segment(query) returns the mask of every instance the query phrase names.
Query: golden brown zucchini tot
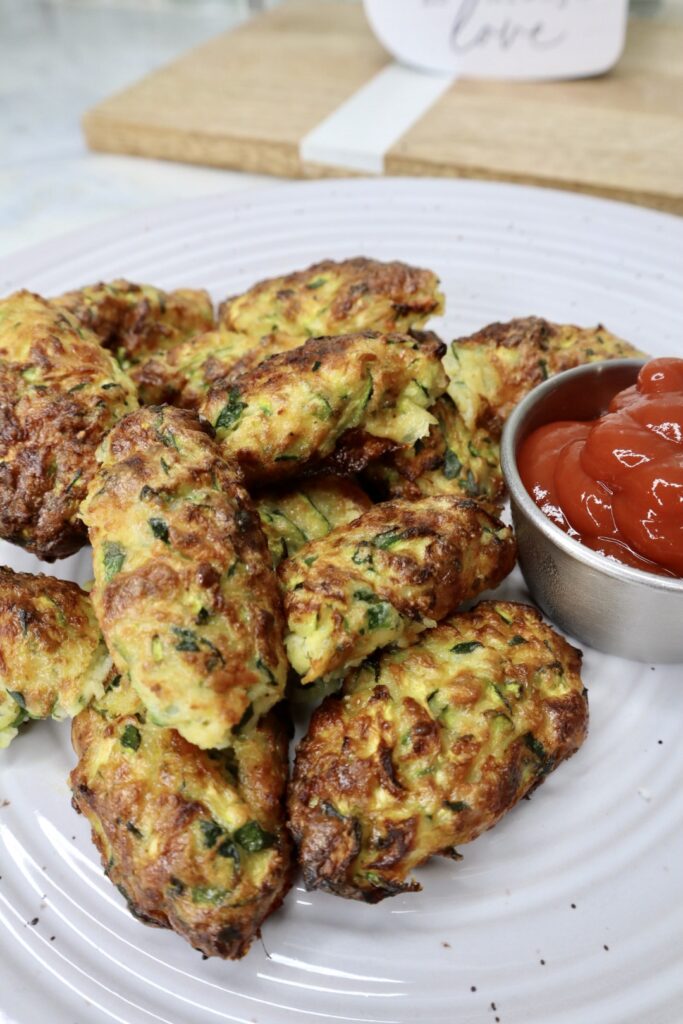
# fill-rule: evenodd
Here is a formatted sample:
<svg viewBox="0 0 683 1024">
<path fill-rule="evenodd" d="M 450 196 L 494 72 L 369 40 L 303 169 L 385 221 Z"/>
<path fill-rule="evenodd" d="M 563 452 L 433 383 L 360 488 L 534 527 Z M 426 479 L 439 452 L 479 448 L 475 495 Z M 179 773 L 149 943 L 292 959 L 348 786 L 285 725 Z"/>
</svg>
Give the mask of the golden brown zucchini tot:
<svg viewBox="0 0 683 1024">
<path fill-rule="evenodd" d="M 287 673 L 280 597 L 258 516 L 240 484 L 237 469 L 220 458 L 215 442 L 202 429 L 194 413 L 169 407 L 148 407 L 118 423 L 101 447 L 101 466 L 82 508 L 93 548 L 95 583 L 92 593 L 94 607 L 118 670 L 130 675 L 133 686 L 157 724 L 175 728 L 188 740 L 205 749 L 230 745 L 234 731 L 254 723 L 282 698 Z"/>
<path fill-rule="evenodd" d="M 284 822 L 283 802 L 287 775 L 287 725 L 272 711 L 247 736 L 237 737 L 231 746 L 221 751 L 199 751 L 173 730 L 155 726 L 125 678 L 92 707 L 82 712 L 73 722 L 72 741 L 79 760 L 70 777 L 74 806 L 87 816 L 108 877 L 123 894 L 133 915 L 146 923 L 171 928 L 208 956 L 239 958 L 247 952 L 265 918 L 279 906 L 290 885 L 292 875 L 291 844 Z"/>
<path fill-rule="evenodd" d="M 437 495 L 414 502 L 398 500 L 377 505 L 346 526 L 335 529 L 324 538 L 307 544 L 279 566 L 287 624 L 287 651 L 290 662 L 305 685 L 323 677 L 337 676 L 387 644 L 409 645 L 424 630 L 485 590 L 497 586 L 513 568 L 516 550 L 512 531 L 475 502 Z"/>
<path fill-rule="evenodd" d="M 199 412 L 214 428 L 223 453 L 239 462 L 248 485 L 264 486 L 318 467 L 344 441 L 344 435 L 358 427 L 373 439 L 381 439 L 385 449 L 410 444 L 427 434 L 434 419 L 427 410 L 445 389 L 447 382 L 440 359 L 442 348 L 438 342 L 419 342 L 407 335 L 385 335 L 370 333 L 314 339 L 292 351 L 275 355 L 251 372 L 211 389 Z"/>
<path fill-rule="evenodd" d="M 349 674 L 341 695 L 328 697 L 313 714 L 307 735 L 299 746 L 289 797 L 289 817 L 307 887 L 371 902 L 421 887 L 409 874 L 433 855 L 459 857 L 455 847 L 471 841 L 494 824 L 584 742 L 589 708 L 580 675 L 581 655 L 541 620 L 535 608 L 506 602 L 483 602 L 470 612 L 455 615 L 424 635 L 410 648 L 385 652 Z"/>
<path fill-rule="evenodd" d="M 87 542 L 86 531 L 78 516 L 78 508 L 96 468 L 95 449 L 118 419 L 138 406 L 135 388 L 110 354 L 102 349 L 96 336 L 68 312 L 56 308 L 40 297 L 23 290 L 0 301 L 0 537 L 20 545 L 47 562 L 70 555 Z"/>
</svg>

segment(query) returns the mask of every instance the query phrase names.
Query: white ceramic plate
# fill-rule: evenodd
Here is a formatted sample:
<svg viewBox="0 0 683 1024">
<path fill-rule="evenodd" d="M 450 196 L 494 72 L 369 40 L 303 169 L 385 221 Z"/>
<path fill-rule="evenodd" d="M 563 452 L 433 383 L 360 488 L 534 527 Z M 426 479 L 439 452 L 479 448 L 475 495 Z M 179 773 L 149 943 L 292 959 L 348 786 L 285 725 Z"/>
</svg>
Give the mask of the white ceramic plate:
<svg viewBox="0 0 683 1024">
<path fill-rule="evenodd" d="M 66 776 L 73 762 L 67 725 L 36 723 L 0 757 L 0 1016 L 4 1024 L 104 1024 L 192 1024 L 227 1021 L 278 1024 L 318 1020 L 406 1024 L 678 1024 L 683 1018 L 683 743 L 683 681 L 680 667 L 645 666 L 585 651 L 585 681 L 590 691 L 591 731 L 585 747 L 492 831 L 464 849 L 463 863 L 436 860 L 418 873 L 425 890 L 371 907 L 294 887 L 284 909 L 264 924 L 263 936 L 243 962 L 205 961 L 176 935 L 137 924 L 103 875 L 85 823 L 70 808 Z M 92 280 L 120 275 L 165 286 L 209 286 L 217 300 L 259 279 L 321 258 L 364 254 L 427 265 L 440 273 L 449 300 L 442 327 L 447 339 L 498 318 L 532 314 L 585 324 L 601 321 L 652 354 L 683 354 L 683 222 L 660 214 L 576 196 L 495 184 L 404 179 L 287 185 L 256 193 L 188 202 L 89 230 L 23 253 L 0 264 L 0 294 L 22 285 L 50 295 Z M 84 553 L 46 570 L 84 580 L 90 568 Z M 0 559 L 18 568 L 39 568 L 32 558 L 2 543 Z M 502 588 L 509 597 L 527 597 L 518 574 Z"/>
</svg>

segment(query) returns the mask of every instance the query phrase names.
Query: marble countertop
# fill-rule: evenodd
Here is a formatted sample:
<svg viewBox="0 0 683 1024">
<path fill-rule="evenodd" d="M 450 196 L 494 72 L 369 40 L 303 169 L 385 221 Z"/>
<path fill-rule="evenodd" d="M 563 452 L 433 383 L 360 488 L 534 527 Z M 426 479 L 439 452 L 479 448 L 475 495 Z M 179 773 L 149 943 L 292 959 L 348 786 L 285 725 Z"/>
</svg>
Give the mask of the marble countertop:
<svg viewBox="0 0 683 1024">
<path fill-rule="evenodd" d="M 51 3 L 44 0 L 0 0 L 0 258 L 15 250 L 80 227 L 157 203 L 271 183 L 273 179 L 235 172 L 87 152 L 80 128 L 80 117 L 91 105 L 194 46 L 242 22 L 249 14 L 248 3 L 237 0 L 218 3 L 169 4 L 162 10 L 134 8 L 124 2 L 109 7 Z"/>
<path fill-rule="evenodd" d="M 58 234 L 157 203 L 239 189 L 255 188 L 273 182 L 268 177 L 141 159 L 90 153 L 86 149 L 80 129 L 80 115 L 93 104 L 210 37 L 241 23 L 255 9 L 273 5 L 277 0 L 77 0 L 0 0 L 0 257 Z M 660 0 L 654 16 L 683 17 L 683 0 Z M 651 0 L 639 0 L 645 9 L 653 6 Z"/>
</svg>

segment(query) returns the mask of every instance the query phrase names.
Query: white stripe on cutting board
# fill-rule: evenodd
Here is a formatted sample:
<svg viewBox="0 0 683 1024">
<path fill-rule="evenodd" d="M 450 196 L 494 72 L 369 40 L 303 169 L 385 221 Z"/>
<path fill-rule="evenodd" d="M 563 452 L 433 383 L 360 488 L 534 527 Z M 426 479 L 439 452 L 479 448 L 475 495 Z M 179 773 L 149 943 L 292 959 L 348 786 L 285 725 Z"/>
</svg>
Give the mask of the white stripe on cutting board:
<svg viewBox="0 0 683 1024">
<path fill-rule="evenodd" d="M 455 80 L 455 75 L 425 73 L 392 62 L 379 72 L 306 135 L 300 143 L 300 156 L 303 161 L 381 175 L 384 168 L 384 156 L 404 133 L 427 111 Z"/>
</svg>

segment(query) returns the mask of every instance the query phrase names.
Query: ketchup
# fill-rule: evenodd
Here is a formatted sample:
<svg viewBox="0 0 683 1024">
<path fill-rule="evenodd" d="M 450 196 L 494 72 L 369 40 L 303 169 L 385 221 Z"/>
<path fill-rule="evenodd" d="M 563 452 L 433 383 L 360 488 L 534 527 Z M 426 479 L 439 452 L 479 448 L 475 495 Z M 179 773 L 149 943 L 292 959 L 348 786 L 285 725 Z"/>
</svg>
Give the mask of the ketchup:
<svg viewBox="0 0 683 1024">
<path fill-rule="evenodd" d="M 605 415 L 591 422 L 558 421 L 537 429 L 523 443 L 516 458 L 523 483 L 538 506 L 560 528 L 590 548 L 632 566 L 662 575 L 683 577 L 683 359 L 661 358 L 648 362 L 639 372 L 637 384 L 614 396 Z"/>
</svg>

